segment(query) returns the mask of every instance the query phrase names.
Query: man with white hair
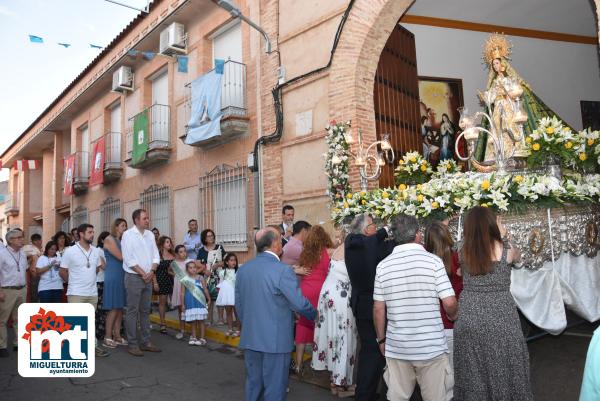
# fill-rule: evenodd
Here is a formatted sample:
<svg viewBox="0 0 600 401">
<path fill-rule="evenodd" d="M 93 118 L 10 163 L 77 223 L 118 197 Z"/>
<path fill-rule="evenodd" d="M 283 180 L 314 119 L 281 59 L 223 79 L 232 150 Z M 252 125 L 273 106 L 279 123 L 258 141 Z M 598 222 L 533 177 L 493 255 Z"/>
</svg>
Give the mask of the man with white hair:
<svg viewBox="0 0 600 401">
<path fill-rule="evenodd" d="M 7 232 L 6 237 L 7 246 L 0 248 L 0 357 L 8 357 L 7 344 L 7 321 L 12 318 L 15 337 L 13 340 L 13 348 L 16 349 L 18 341 L 18 309 L 21 304 L 26 302 L 27 291 L 26 286 L 26 276 L 28 268 L 27 256 L 23 250 L 24 240 L 24 236 L 22 230 L 12 229 Z"/>
<path fill-rule="evenodd" d="M 389 255 L 392 251 L 395 243 L 389 239 L 388 229 L 386 227 L 378 229 L 370 214 L 362 214 L 355 217 L 350 228 L 351 233 L 345 238 L 345 261 L 352 288 L 350 304 L 355 317 L 360 341 L 360 349 L 358 358 L 357 383 L 355 397 L 356 401 L 371 401 L 376 399 L 377 390 L 382 377 L 385 360 L 379 349 L 373 321 L 373 293 L 376 269 L 379 262 Z M 379 399 L 385 399 L 385 395 L 381 394 Z"/>
</svg>

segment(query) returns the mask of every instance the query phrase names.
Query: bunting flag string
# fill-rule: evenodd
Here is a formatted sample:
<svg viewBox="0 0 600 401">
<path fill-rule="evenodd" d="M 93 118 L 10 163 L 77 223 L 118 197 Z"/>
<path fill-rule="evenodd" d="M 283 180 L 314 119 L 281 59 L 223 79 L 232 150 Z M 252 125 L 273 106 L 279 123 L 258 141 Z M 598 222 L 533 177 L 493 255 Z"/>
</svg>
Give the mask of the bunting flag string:
<svg viewBox="0 0 600 401">
<path fill-rule="evenodd" d="M 127 52 L 128 56 L 135 58 L 140 54 L 147 60 L 152 60 L 155 56 L 160 55 L 164 56 L 163 54 L 147 51 L 143 51 L 132 49 Z M 177 71 L 183 73 L 188 73 L 188 65 L 189 57 L 185 55 L 175 55 L 177 63 Z M 165 57 L 170 57 L 169 55 Z"/>
<path fill-rule="evenodd" d="M 46 43 L 43 37 L 38 36 L 29 34 L 29 40 L 31 43 L 44 44 Z M 59 42 L 56 44 L 63 47 L 66 49 L 72 46 L 72 44 L 70 43 L 63 42 Z M 89 46 L 94 49 L 102 49 L 105 47 L 95 44 L 89 43 Z"/>
</svg>

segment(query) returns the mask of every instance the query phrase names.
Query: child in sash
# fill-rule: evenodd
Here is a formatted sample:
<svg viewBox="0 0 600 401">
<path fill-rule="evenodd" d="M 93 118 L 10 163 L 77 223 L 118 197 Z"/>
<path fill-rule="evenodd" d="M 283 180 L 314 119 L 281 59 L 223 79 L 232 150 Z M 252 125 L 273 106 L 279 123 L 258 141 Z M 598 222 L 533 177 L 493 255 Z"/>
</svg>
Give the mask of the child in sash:
<svg viewBox="0 0 600 401">
<path fill-rule="evenodd" d="M 203 275 L 199 272 L 195 261 L 190 261 L 185 264 L 187 276 L 181 278 L 182 288 L 182 312 L 186 322 L 191 324 L 192 332 L 188 345 L 206 345 L 205 334 L 205 327 L 204 322 L 208 315 L 208 306 L 210 302 L 210 298 Z M 206 265 L 202 265 L 201 270 L 205 269 Z"/>
</svg>

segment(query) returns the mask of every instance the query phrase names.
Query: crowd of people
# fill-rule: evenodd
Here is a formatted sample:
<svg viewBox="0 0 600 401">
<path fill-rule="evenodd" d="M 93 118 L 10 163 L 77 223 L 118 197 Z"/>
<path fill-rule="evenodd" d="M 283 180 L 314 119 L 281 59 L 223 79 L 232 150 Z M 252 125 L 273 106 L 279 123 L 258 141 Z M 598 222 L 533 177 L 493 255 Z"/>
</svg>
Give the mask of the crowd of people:
<svg viewBox="0 0 600 401">
<path fill-rule="evenodd" d="M 257 258 L 241 266 L 238 274 L 235 301 L 243 328 L 240 343 L 246 354 L 246 400 L 285 399 L 288 381 L 288 366 L 296 375 L 303 376 L 305 350 L 311 346 L 311 369 L 329 371 L 331 393 L 343 398 L 353 396 L 358 400 L 410 400 L 419 395 L 426 401 L 464 400 L 468 401 L 503 400 L 532 400 L 527 347 L 521 330 L 517 308 L 510 293 L 510 269 L 521 257 L 498 216 L 488 208 L 474 207 L 465 217 L 462 241 L 455 245 L 446 222 L 432 222 L 421 228 L 416 217 L 401 215 L 393 219 L 390 226 L 378 227 L 371 215 L 360 215 L 338 227 L 333 240 L 322 226 L 302 221 L 293 222 L 295 210 L 287 205 L 282 211 L 282 224 L 268 227 L 256 233 Z M 292 322 L 290 312 L 295 312 L 294 331 L 290 329 Z"/>
<path fill-rule="evenodd" d="M 363 214 L 336 227 L 334 239 L 322 226 L 294 220 L 294 207 L 287 205 L 282 210 L 282 223 L 259 230 L 255 233 L 256 257 L 240 266 L 237 256 L 216 243 L 215 231 L 206 229 L 199 233 L 197 220 L 190 220 L 184 243 L 176 245 L 172 239 L 150 228 L 148 212 L 140 208 L 132 214 L 133 228 L 123 218 L 115 219 L 110 232 L 101 233 L 94 247 L 94 226 L 83 223 L 70 233 L 59 232 L 42 247 L 41 236 L 33 234 L 30 246 L 24 246 L 23 230 L 11 229 L 6 235 L 6 246 L 0 248 L 0 356 L 7 356 L 7 323 L 11 318 L 16 331 L 17 307 L 25 301 L 87 303 L 97 308 L 97 356 L 109 356 L 108 350 L 124 345 L 132 356 L 162 351 L 152 343 L 149 318 L 152 294 L 157 294 L 161 333 L 165 333 L 167 307 L 177 308 L 180 324 L 176 339 L 184 338 L 184 323 L 191 323 L 190 346 L 205 345 L 205 324 L 214 324 L 214 316 L 227 327 L 227 336 L 241 336 L 239 346 L 244 350 L 246 370 L 246 400 L 285 400 L 290 373 L 303 376 L 306 352 L 310 348 L 310 368 L 329 372 L 331 395 L 365 400 L 412 400 L 418 391 L 424 401 L 533 400 L 529 377 L 529 358 L 514 300 L 510 293 L 511 268 L 521 257 L 499 217 L 487 207 L 474 207 L 465 215 L 462 240 L 455 245 L 446 222 L 436 221 L 421 227 L 416 217 L 401 215 L 379 228 L 371 215 Z"/>
<path fill-rule="evenodd" d="M 234 310 L 234 292 L 238 262 L 235 253 L 226 253 L 223 247 L 215 242 L 216 236 L 213 230 L 207 228 L 199 234 L 197 221 L 193 219 L 188 222 L 188 231 L 182 244 L 176 246 L 170 237 L 161 235 L 156 228 L 150 230 L 149 214 L 141 208 L 132 214 L 133 227 L 129 228 L 125 219 L 118 218 L 112 223 L 111 231 L 98 234 L 94 247 L 95 229 L 91 224 L 84 223 L 67 233 L 59 230 L 43 247 L 41 234 L 31 235 L 31 244 L 24 245 L 24 232 L 17 228 L 9 230 L 6 236 L 6 246 L 0 247 L 0 357 L 8 356 L 7 327 L 10 320 L 15 330 L 13 349 L 17 348 L 18 306 L 25 302 L 60 303 L 90 303 L 96 310 L 96 356 L 110 356 L 109 350 L 124 345 L 132 356 L 143 356 L 145 352 L 161 352 L 151 341 L 150 322 L 151 302 L 153 294 L 158 298 L 158 309 L 160 320 L 159 333 L 166 333 L 166 313 L 170 305 L 178 310 L 180 325 L 176 338 L 183 339 L 185 323 L 190 323 L 192 328 L 189 345 L 206 345 L 204 322 L 214 325 L 213 304 L 217 305 L 218 324 L 228 324 L 227 336 L 239 336 L 239 322 Z"/>
</svg>

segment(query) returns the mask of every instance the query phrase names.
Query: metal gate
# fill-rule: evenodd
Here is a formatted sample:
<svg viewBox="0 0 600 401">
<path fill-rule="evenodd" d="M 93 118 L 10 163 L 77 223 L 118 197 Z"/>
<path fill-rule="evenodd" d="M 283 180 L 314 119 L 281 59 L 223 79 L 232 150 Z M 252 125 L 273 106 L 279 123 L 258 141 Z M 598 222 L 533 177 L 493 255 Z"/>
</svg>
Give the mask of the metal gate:
<svg viewBox="0 0 600 401">
<path fill-rule="evenodd" d="M 375 78 L 374 91 L 374 103 L 377 139 L 381 139 L 383 134 L 389 133 L 391 137 L 391 144 L 398 157 L 404 153 L 411 150 L 421 151 L 422 145 L 422 139 L 419 132 L 420 122 L 417 64 L 414 34 L 397 24 L 390 36 L 381 54 Z M 379 182 L 381 187 L 394 186 L 394 166 L 386 165 L 383 169 Z"/>
</svg>

